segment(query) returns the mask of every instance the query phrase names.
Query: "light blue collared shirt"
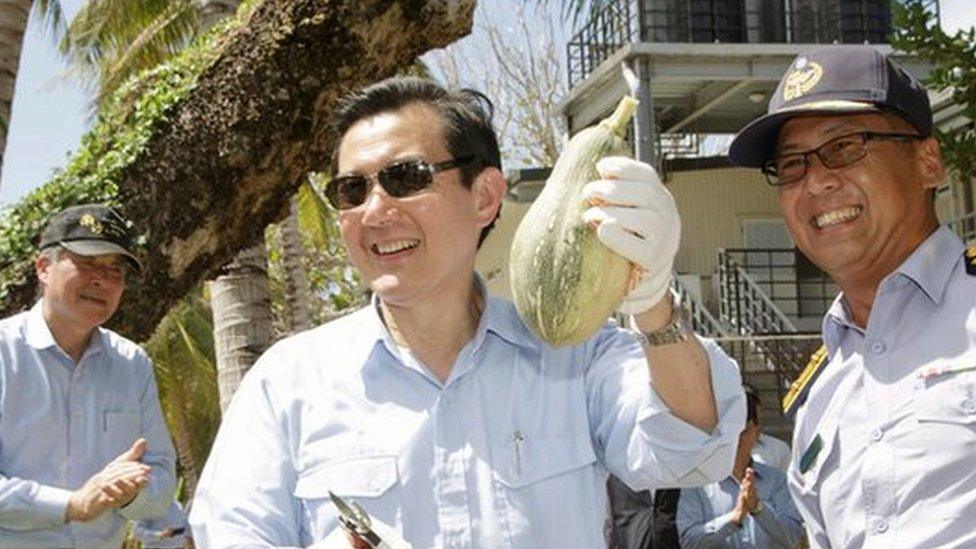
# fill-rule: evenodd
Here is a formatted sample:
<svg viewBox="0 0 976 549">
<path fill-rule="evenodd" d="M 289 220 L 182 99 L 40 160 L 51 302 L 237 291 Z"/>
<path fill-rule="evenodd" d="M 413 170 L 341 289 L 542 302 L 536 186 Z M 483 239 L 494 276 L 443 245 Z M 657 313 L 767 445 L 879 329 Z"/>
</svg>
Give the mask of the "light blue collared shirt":
<svg viewBox="0 0 976 549">
<path fill-rule="evenodd" d="M 754 548 L 765 549 L 794 547 L 802 537 L 804 532 L 801 519 L 790 497 L 785 475 L 782 471 L 755 461 L 752 466 L 755 472 L 755 486 L 758 497 L 763 502 L 764 510 L 756 516 L 747 515 L 738 527 L 731 521 L 740 491 L 739 483 L 730 476 L 718 483 L 699 488 L 683 489 L 680 496 L 676 521 L 681 538 L 681 548 L 697 549 L 716 548 Z"/>
<path fill-rule="evenodd" d="M 789 479 L 791 491 L 810 532 L 811 547 L 840 549 L 909 547 L 976 548 L 976 314 L 976 276 L 966 274 L 963 243 L 944 225 L 926 239 L 899 268 L 880 283 L 866 329 L 858 328 L 850 318 L 843 296 L 839 296 L 824 318 L 823 333 L 829 360 L 798 414 Z M 805 470 L 800 470 L 800 459 L 806 453 Z"/>
<path fill-rule="evenodd" d="M 650 385 L 644 351 L 628 333 L 608 325 L 584 345 L 554 349 L 542 343 L 523 325 L 511 303 L 490 297 L 473 338 L 462 350 L 443 385 L 411 353 L 396 346 L 373 306 L 273 345 L 246 376 L 225 416 L 197 490 L 190 520 L 195 540 L 203 547 L 305 546 L 321 541 L 337 527 L 337 513 L 328 496 L 329 491 L 358 502 L 372 515 L 394 528 L 415 547 L 596 547 L 602 545 L 608 469 L 638 490 L 664 485 L 700 485 L 728 475 L 745 417 L 738 367 L 712 342 L 703 341 L 711 362 L 711 376 L 720 422 L 711 436 L 672 415 Z"/>
<path fill-rule="evenodd" d="M 0 546 L 4 548 L 119 547 L 123 539 L 125 519 L 142 519 L 163 514 L 173 497 L 175 486 L 175 454 L 161 414 L 151 363 L 143 351 L 135 344 L 101 327 L 94 332 L 89 346 L 77 364 L 57 345 L 44 319 L 40 300 L 32 309 L 0 321 Z M 146 437 L 149 446 L 142 461 L 153 467 L 147 487 L 124 509 L 107 511 L 94 521 L 65 524 L 66 507 L 70 495 L 110 461 L 129 448 L 138 437 Z"/>
</svg>

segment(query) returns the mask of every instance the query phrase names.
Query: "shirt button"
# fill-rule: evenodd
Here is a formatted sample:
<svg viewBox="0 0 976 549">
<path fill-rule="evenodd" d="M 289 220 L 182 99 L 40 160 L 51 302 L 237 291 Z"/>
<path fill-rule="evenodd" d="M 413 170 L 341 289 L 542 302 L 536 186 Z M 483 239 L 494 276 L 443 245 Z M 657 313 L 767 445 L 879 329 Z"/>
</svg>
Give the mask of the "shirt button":
<svg viewBox="0 0 976 549">
<path fill-rule="evenodd" d="M 880 441 L 883 437 L 884 432 L 883 431 L 880 427 L 877 427 L 872 430 L 871 435 L 872 440 L 876 442 Z"/>
<path fill-rule="evenodd" d="M 963 410 L 968 414 L 972 414 L 976 413 L 976 402 L 971 399 L 965 399 L 962 404 Z"/>
<path fill-rule="evenodd" d="M 884 342 L 880 341 L 875 341 L 871 343 L 870 348 L 871 352 L 875 354 L 882 354 L 886 350 L 886 346 Z"/>
<path fill-rule="evenodd" d="M 885 533 L 888 529 L 889 524 L 885 521 L 880 521 L 876 526 L 875 531 L 880 534 L 881 534 Z"/>
</svg>

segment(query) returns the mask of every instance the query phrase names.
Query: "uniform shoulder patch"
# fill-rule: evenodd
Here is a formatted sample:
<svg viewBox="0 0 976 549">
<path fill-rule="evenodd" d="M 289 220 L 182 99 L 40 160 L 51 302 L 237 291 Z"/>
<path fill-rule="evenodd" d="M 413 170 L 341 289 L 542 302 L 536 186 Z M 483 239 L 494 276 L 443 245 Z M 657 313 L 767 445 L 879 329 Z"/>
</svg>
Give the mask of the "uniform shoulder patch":
<svg viewBox="0 0 976 549">
<path fill-rule="evenodd" d="M 802 406 L 806 399 L 809 391 L 816 379 L 820 374 L 826 362 L 828 352 L 826 345 L 821 345 L 811 356 L 810 360 L 805 368 L 798 377 L 791 385 L 782 402 L 783 414 L 792 421 L 798 409 Z"/>
<path fill-rule="evenodd" d="M 967 274 L 972 276 L 976 276 L 976 245 L 967 248 L 964 253 L 964 261 L 966 269 Z"/>
</svg>

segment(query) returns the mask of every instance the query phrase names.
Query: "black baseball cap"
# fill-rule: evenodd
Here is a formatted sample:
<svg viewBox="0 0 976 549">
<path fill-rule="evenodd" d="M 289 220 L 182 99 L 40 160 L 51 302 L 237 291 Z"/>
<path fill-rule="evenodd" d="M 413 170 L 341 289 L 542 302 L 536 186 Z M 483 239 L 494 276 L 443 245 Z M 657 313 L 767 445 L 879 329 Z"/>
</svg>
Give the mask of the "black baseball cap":
<svg viewBox="0 0 976 549">
<path fill-rule="evenodd" d="M 769 104 L 767 114 L 751 122 L 741 130 L 730 145 L 729 158 L 733 164 L 748 167 L 761 167 L 763 163 L 775 155 L 779 131 L 783 123 L 794 116 L 816 114 L 851 114 L 865 112 L 891 111 L 908 122 L 923 136 L 931 135 L 933 125 L 931 106 L 924 86 L 912 75 L 874 47 L 866 46 L 836 45 L 801 54 L 793 62 L 779 84 Z"/>
<path fill-rule="evenodd" d="M 87 256 L 118 254 L 123 255 L 137 271 L 143 267 L 132 251 L 133 247 L 132 224 L 110 207 L 100 204 L 84 204 L 66 208 L 52 218 L 41 235 L 40 250 L 59 245 L 78 255 Z"/>
</svg>

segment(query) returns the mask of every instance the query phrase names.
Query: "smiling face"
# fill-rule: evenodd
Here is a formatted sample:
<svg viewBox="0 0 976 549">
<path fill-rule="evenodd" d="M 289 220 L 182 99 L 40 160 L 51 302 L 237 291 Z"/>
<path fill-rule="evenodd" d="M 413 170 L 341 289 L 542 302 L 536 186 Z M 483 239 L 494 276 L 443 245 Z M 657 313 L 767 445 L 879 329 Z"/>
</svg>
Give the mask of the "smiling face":
<svg viewBox="0 0 976 549">
<path fill-rule="evenodd" d="M 940 184 L 944 175 L 937 142 L 930 138 L 922 141 L 902 142 L 876 140 L 868 141 L 866 157 L 847 166 L 832 170 L 825 167 L 815 155 L 809 155 L 807 172 L 801 180 L 779 187 L 779 203 L 792 237 L 801 251 L 843 286 L 845 281 L 864 278 L 879 280 L 896 268 L 938 226 L 931 191 Z M 836 137 L 861 131 L 916 133 L 911 126 L 891 114 L 872 114 L 795 117 L 784 124 L 779 135 L 778 154 L 811 150 Z"/>
<path fill-rule="evenodd" d="M 479 232 L 493 220 L 505 189 L 505 182 L 496 168 L 485 168 L 468 189 L 461 183 L 459 170 L 454 169 L 435 174 L 433 183 L 427 190 L 402 198 L 393 198 L 374 182 L 364 204 L 339 212 L 340 228 L 351 260 L 362 276 L 386 304 L 406 306 L 421 302 L 436 303 L 438 299 L 469 290 Z M 397 110 L 385 112 L 359 120 L 343 135 L 338 152 L 338 173 L 344 175 L 353 173 L 370 175 L 395 162 L 406 159 L 422 159 L 432 164 L 452 159 L 444 141 L 442 120 L 436 109 L 421 103 L 413 103 Z"/>
<path fill-rule="evenodd" d="M 52 319 L 59 325 L 69 325 L 85 333 L 106 322 L 117 311 L 125 285 L 126 259 L 118 254 L 94 256 L 81 256 L 63 249 L 58 254 L 43 254 L 38 257 L 35 264 L 37 276 L 43 286 L 45 316 Z"/>
</svg>

